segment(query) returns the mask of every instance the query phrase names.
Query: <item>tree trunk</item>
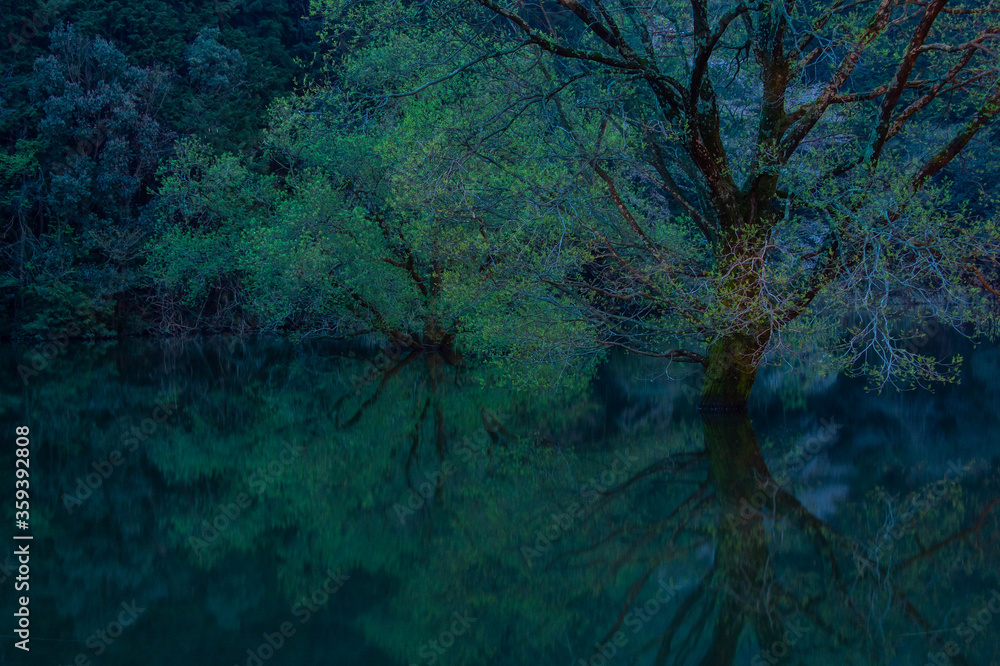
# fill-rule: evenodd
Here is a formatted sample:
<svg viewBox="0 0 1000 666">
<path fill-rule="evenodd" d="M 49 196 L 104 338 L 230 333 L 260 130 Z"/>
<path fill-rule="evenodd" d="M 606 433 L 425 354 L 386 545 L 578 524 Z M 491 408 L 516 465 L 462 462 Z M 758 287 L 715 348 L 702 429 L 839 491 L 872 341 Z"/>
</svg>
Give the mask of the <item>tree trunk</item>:
<svg viewBox="0 0 1000 666">
<path fill-rule="evenodd" d="M 713 343 L 709 348 L 708 361 L 699 409 L 708 412 L 741 412 L 746 410 L 750 392 L 755 381 L 758 365 L 764 348 L 769 338 L 769 332 L 765 331 L 759 334 L 739 333 L 728 335 Z"/>
</svg>

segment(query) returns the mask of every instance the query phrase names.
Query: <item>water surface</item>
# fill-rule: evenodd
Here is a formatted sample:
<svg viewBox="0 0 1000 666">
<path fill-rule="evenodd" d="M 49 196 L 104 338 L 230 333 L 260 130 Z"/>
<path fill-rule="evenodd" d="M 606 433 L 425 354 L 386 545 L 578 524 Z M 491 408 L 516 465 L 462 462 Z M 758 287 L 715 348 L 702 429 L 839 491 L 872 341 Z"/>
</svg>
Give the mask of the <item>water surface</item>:
<svg viewBox="0 0 1000 666">
<path fill-rule="evenodd" d="M 702 417 L 696 412 L 697 378 L 667 381 L 659 364 L 633 357 L 615 357 L 594 380 L 566 390 L 515 390 L 488 369 L 452 366 L 437 357 L 354 354 L 333 345 L 211 340 L 72 345 L 25 383 L 15 369 L 30 360 L 33 347 L 4 347 L 0 421 L 11 442 L 15 424 L 32 429 L 31 653 L 14 649 L 12 577 L 5 579 L 2 663 L 141 665 L 498 664 L 998 664 L 1000 650 L 998 432 L 999 350 L 947 342 L 967 357 L 962 383 L 928 392 L 866 392 L 864 380 L 763 371 L 748 418 Z M 13 470 L 12 443 L 1 463 Z"/>
</svg>

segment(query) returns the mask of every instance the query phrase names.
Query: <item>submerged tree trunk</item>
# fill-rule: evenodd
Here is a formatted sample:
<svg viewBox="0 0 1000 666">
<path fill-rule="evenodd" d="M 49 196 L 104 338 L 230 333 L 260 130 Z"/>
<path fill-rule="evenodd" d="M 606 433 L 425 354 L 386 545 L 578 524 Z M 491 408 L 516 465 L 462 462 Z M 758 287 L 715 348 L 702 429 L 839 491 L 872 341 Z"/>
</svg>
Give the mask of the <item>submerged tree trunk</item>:
<svg viewBox="0 0 1000 666">
<path fill-rule="evenodd" d="M 763 350 L 770 336 L 769 330 L 757 334 L 747 333 L 730 334 L 714 342 L 709 349 L 705 377 L 699 410 L 709 412 L 741 412 L 746 410 L 749 396 L 756 377 L 757 370 Z"/>
<path fill-rule="evenodd" d="M 749 418 L 746 414 L 732 415 L 702 414 L 706 450 L 709 454 L 710 478 L 714 485 L 721 513 L 718 528 L 713 586 L 721 592 L 716 598 L 719 609 L 711 645 L 699 665 L 734 664 L 744 626 L 749 625 L 757 635 L 759 646 L 769 646 L 780 641 L 783 629 L 778 621 L 781 615 L 772 592 L 775 586 L 775 573 L 769 545 L 772 541 L 765 527 L 764 512 L 771 503 L 766 493 L 774 484 Z M 751 664 L 771 662 L 757 658 Z"/>
</svg>

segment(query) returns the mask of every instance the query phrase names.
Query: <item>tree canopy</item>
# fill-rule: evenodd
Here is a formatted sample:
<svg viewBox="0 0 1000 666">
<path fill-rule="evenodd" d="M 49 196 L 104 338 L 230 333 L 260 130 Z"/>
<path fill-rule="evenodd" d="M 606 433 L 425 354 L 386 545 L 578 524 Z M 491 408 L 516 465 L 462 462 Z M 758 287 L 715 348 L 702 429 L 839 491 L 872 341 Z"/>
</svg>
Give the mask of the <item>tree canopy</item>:
<svg viewBox="0 0 1000 666">
<path fill-rule="evenodd" d="M 821 362 L 868 373 L 878 385 L 953 381 L 958 358 L 931 358 L 912 344 L 924 316 L 975 335 L 994 333 L 1000 280 L 991 137 L 1000 102 L 994 42 L 1000 29 L 993 6 L 875 0 L 851 3 L 567 0 L 511 3 L 463 0 L 378 3 L 324 0 L 306 7 L 224 7 L 189 16 L 161 3 L 147 3 L 166 36 L 119 29 L 136 17 L 74 5 L 31 19 L 54 26 L 50 33 L 8 39 L 13 62 L 5 88 L 4 185 L 7 335 L 45 337 L 84 317 L 83 334 L 286 331 L 296 335 L 371 336 L 385 343 L 558 367 L 591 365 L 612 347 L 704 369 L 705 409 L 742 410 L 761 362 Z"/>
<path fill-rule="evenodd" d="M 373 105 L 391 106 L 408 115 L 428 96 L 451 100 L 456 89 L 494 110 L 485 121 L 454 128 L 453 160 L 487 162 L 496 172 L 517 174 L 569 233 L 559 239 L 587 258 L 570 269 L 550 261 L 538 275 L 580 317 L 593 325 L 601 345 L 616 345 L 706 367 L 706 407 L 738 407 L 744 400 L 762 356 L 794 355 L 803 342 L 825 344 L 847 365 L 864 364 L 881 380 L 947 380 L 947 368 L 904 349 L 909 332 L 898 326 L 900 315 L 917 304 L 927 306 L 945 321 L 993 325 L 997 237 L 993 212 L 981 204 L 994 195 L 984 177 L 994 156 L 989 146 L 968 147 L 999 110 L 995 55 L 986 45 L 997 36 L 996 9 L 945 7 L 946 3 L 624 2 L 538 2 L 534 3 L 452 2 L 393 4 L 390 12 L 360 3 L 325 2 L 325 14 L 347 30 L 363 24 L 351 56 L 342 61 L 348 88 Z M 958 154 L 968 155 L 965 172 L 979 173 L 981 195 L 976 203 L 961 202 L 949 187 L 947 168 Z M 538 146 L 530 153 L 513 147 L 527 134 Z"/>
</svg>

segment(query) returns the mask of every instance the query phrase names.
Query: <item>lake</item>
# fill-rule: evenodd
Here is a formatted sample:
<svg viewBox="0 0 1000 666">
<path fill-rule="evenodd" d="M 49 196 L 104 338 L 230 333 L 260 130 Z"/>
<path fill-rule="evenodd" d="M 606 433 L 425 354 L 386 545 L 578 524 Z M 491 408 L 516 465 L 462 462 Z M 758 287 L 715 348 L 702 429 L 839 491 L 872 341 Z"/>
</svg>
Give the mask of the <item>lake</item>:
<svg viewBox="0 0 1000 666">
<path fill-rule="evenodd" d="M 492 368 L 452 365 L 437 356 L 360 352 L 336 344 L 226 338 L 74 344 L 28 373 L 36 346 L 4 346 L 0 400 L 7 501 L 14 495 L 15 426 L 30 427 L 30 655 L 15 648 L 17 542 L 8 538 L 0 552 L 4 610 L 0 664 L 102 665 L 543 664 L 606 666 L 632 664 L 998 664 L 1000 659 L 1000 446 L 1000 348 L 940 336 L 934 350 L 965 356 L 961 384 L 928 390 L 871 392 L 860 378 L 766 367 L 758 378 L 748 416 L 700 416 L 696 409 L 698 380 L 679 367 L 671 381 L 657 360 L 615 355 L 591 378 L 577 378 L 561 388 L 516 386 Z"/>
</svg>

